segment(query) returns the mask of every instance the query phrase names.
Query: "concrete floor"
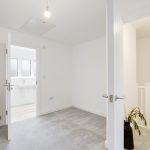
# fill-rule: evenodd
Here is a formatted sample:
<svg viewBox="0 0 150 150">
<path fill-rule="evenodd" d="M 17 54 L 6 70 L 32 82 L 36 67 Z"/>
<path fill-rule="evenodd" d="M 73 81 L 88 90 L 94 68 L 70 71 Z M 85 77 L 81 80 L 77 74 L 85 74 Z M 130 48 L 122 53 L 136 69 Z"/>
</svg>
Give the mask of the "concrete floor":
<svg viewBox="0 0 150 150">
<path fill-rule="evenodd" d="M 106 138 L 106 122 L 105 118 L 74 108 L 69 108 L 64 110 L 53 113 L 43 116 L 22 121 L 18 122 L 12 124 L 12 139 L 9 143 L 8 141 L 1 138 L 0 139 L 0 150 L 105 150 L 104 146 L 104 142 Z"/>
<path fill-rule="evenodd" d="M 0 150 L 106 150 L 104 147 L 104 142 L 106 138 L 106 122 L 105 118 L 96 115 L 74 108 L 70 108 L 64 110 L 53 113 L 43 116 L 22 121 L 18 122 L 12 124 L 12 140 L 9 142 L 7 142 L 5 133 L 7 132 L 6 127 L 0 128 Z M 138 136 L 137 134 L 134 134 L 135 138 L 135 150 L 150 150 L 150 130 L 142 129 L 142 136 Z"/>
</svg>

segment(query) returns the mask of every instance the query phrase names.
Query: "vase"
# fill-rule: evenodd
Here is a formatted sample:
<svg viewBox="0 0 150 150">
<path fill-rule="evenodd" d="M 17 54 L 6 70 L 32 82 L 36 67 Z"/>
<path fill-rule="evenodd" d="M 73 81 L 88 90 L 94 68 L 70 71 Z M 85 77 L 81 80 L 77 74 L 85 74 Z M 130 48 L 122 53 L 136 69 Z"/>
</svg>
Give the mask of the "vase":
<svg viewBox="0 0 150 150">
<path fill-rule="evenodd" d="M 131 127 L 129 122 L 125 121 L 124 122 L 124 148 L 130 150 L 134 149 L 134 143 L 133 136 L 133 132 L 132 127 Z"/>
</svg>

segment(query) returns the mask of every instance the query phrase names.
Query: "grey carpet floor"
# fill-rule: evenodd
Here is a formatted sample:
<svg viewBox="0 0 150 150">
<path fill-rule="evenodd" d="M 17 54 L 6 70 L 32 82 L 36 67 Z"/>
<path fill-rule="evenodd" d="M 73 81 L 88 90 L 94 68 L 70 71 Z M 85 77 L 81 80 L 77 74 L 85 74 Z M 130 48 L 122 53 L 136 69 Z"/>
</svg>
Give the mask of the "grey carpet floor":
<svg viewBox="0 0 150 150">
<path fill-rule="evenodd" d="M 69 108 L 64 110 L 63 110 L 43 116 L 38 117 L 18 122 L 12 124 L 12 138 L 10 142 L 8 142 L 0 137 L 0 150 L 105 150 L 104 145 L 104 144 L 106 137 L 106 122 L 105 118 L 74 108 Z"/>
</svg>

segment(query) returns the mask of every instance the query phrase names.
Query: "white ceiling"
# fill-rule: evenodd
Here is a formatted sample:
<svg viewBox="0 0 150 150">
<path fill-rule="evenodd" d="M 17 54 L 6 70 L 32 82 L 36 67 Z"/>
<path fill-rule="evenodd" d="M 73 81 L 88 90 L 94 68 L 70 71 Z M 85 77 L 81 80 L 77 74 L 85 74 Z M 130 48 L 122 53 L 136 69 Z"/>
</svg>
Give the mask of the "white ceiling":
<svg viewBox="0 0 150 150">
<path fill-rule="evenodd" d="M 77 44 L 86 41 L 95 39 L 105 34 L 105 0 L 52 0 L 51 4 L 51 8 L 52 16 L 48 23 L 55 25 L 55 27 L 43 36 L 47 38 L 63 42 L 70 44 Z M 28 19 L 34 17 L 44 20 L 43 13 L 46 6 L 46 0 L 0 0 L 0 26 L 5 27 L 16 30 L 19 30 L 21 26 L 23 26 Z M 125 17 L 138 11 L 141 6 L 150 5 L 150 0 L 120 0 L 122 4 L 122 8 L 121 8 L 123 16 Z"/>
<path fill-rule="evenodd" d="M 121 9 L 124 19 L 124 20 L 128 20 L 132 15 L 132 17 L 135 16 L 134 18 L 136 18 L 136 15 L 138 15 L 143 12 L 144 13 L 149 13 L 150 15 L 150 0 L 120 0 L 121 2 Z M 145 12 L 142 10 L 145 9 Z M 147 10 L 148 8 L 149 12 Z M 143 13 L 142 15 L 144 15 Z"/>
<path fill-rule="evenodd" d="M 135 21 L 132 23 L 136 29 L 137 33 L 137 39 L 145 38 L 150 37 L 150 16 L 136 21 Z"/>
</svg>

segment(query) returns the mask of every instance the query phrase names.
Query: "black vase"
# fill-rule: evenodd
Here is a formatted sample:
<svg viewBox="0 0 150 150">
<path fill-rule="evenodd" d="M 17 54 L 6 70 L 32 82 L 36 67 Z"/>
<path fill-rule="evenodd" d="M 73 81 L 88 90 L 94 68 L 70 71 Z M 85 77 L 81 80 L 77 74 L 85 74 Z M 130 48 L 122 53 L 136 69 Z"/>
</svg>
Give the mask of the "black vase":
<svg viewBox="0 0 150 150">
<path fill-rule="evenodd" d="M 131 127 L 129 122 L 124 121 L 124 148 L 130 150 L 134 149 L 134 143 L 133 136 L 133 132 L 132 127 Z"/>
</svg>

